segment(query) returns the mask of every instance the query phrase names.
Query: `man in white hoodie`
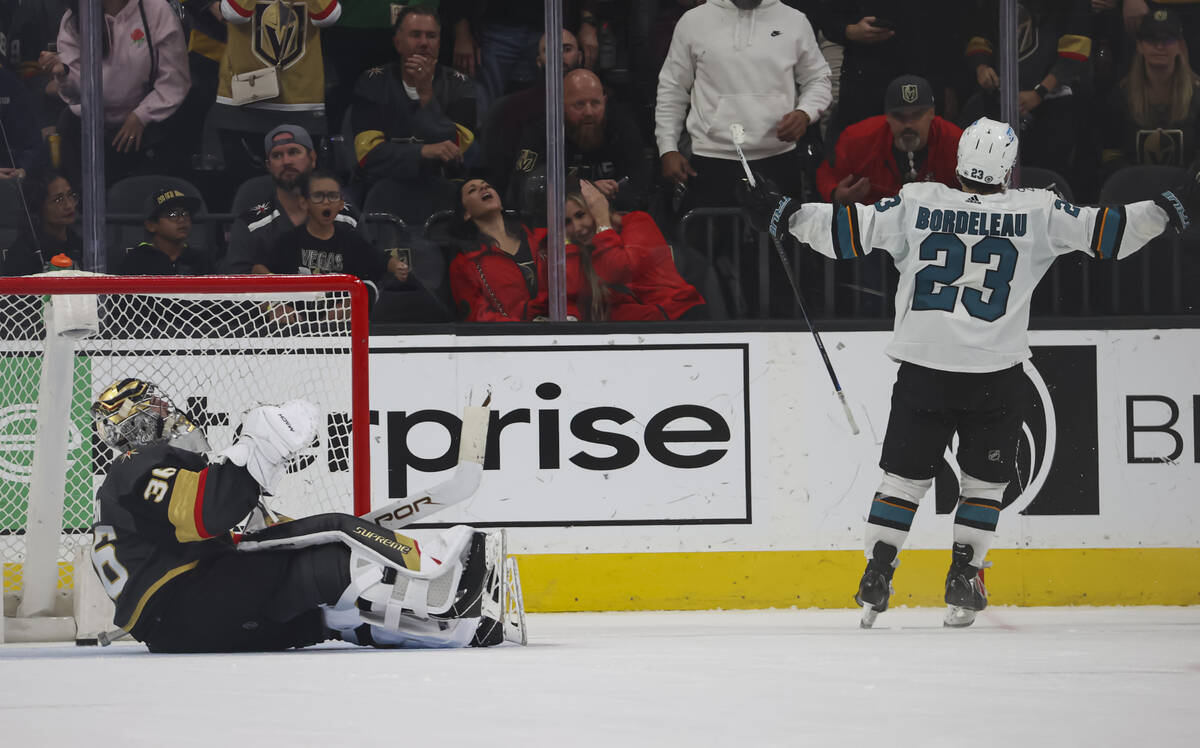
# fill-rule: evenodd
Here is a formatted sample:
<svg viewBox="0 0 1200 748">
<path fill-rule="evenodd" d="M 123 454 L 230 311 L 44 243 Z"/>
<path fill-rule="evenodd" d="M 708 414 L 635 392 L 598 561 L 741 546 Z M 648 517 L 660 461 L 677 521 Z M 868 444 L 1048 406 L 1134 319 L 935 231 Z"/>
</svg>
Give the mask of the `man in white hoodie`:
<svg viewBox="0 0 1200 748">
<path fill-rule="evenodd" d="M 666 60 L 659 75 L 656 115 L 656 136 L 664 177 L 689 188 L 684 207 L 735 206 L 734 187 L 742 174 L 729 126 L 739 122 L 747 132 L 743 148 L 754 169 L 799 191 L 800 172 L 795 161 L 796 142 L 831 104 L 830 73 L 806 15 L 775 0 L 711 0 L 686 12 L 676 26 Z M 678 149 L 685 118 L 693 155 L 689 161 Z"/>
</svg>

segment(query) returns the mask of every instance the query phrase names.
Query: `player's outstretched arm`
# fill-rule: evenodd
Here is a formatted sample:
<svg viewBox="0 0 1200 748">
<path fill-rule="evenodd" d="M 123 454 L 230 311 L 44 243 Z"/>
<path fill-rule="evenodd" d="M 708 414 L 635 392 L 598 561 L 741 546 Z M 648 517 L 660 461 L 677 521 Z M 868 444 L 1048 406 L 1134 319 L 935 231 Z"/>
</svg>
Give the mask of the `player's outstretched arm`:
<svg viewBox="0 0 1200 748">
<path fill-rule="evenodd" d="M 769 233 L 773 239 L 785 243 L 790 240 L 789 223 L 792 215 L 801 209 L 802 203 L 797 199 L 783 195 L 772 181 L 759 173 L 754 172 L 755 185 L 751 186 L 747 180 L 741 180 L 735 188 L 735 194 L 751 226 L 757 231 Z"/>
</svg>

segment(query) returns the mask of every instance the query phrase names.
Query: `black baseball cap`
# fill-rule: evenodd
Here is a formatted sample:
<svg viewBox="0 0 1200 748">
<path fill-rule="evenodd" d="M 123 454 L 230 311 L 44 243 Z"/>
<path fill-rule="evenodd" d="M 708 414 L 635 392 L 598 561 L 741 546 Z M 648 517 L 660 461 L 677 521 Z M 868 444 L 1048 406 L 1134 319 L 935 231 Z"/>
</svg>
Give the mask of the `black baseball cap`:
<svg viewBox="0 0 1200 748">
<path fill-rule="evenodd" d="M 1135 36 L 1140 40 L 1179 39 L 1183 37 L 1182 23 L 1177 13 L 1167 9 L 1157 9 L 1145 14 Z"/>
<path fill-rule="evenodd" d="M 914 75 L 904 75 L 893 79 L 889 84 L 885 95 L 884 112 L 890 112 L 931 108 L 935 106 L 932 86 L 925 78 Z"/>
<path fill-rule="evenodd" d="M 144 213 L 147 220 L 152 220 L 159 214 L 170 207 L 176 205 L 182 205 L 193 215 L 197 213 L 201 206 L 201 202 L 198 198 L 190 196 L 175 188 L 165 188 L 155 192 L 148 197 L 145 204 Z"/>
</svg>

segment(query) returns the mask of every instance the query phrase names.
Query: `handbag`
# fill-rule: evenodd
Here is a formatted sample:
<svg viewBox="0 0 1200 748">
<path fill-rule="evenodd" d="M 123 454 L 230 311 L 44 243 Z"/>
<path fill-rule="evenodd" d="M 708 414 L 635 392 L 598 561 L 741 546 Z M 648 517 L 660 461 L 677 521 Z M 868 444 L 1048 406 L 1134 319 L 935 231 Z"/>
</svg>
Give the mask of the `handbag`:
<svg viewBox="0 0 1200 748">
<path fill-rule="evenodd" d="M 233 75 L 231 79 L 231 98 L 234 105 L 239 106 L 254 102 L 278 97 L 280 93 L 277 67 L 267 67 L 260 69 Z"/>
</svg>

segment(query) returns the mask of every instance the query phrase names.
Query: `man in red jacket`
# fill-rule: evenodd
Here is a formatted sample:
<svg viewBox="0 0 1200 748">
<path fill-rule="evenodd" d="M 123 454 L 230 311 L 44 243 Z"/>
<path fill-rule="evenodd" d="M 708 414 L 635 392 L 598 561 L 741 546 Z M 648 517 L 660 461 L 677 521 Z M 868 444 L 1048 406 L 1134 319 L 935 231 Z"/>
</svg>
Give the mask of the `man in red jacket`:
<svg viewBox="0 0 1200 748">
<path fill-rule="evenodd" d="M 919 76 L 903 75 L 890 82 L 885 96 L 884 115 L 873 116 L 847 127 L 838 139 L 834 156 L 820 166 L 817 173 L 818 189 L 824 199 L 839 203 L 871 203 L 897 194 L 903 184 L 916 181 L 936 181 L 956 187 L 955 171 L 958 142 L 962 132 L 956 125 L 934 114 L 934 99 L 930 82 Z"/>
</svg>

